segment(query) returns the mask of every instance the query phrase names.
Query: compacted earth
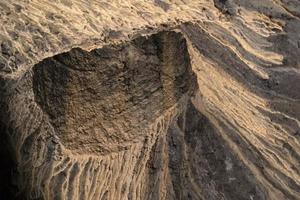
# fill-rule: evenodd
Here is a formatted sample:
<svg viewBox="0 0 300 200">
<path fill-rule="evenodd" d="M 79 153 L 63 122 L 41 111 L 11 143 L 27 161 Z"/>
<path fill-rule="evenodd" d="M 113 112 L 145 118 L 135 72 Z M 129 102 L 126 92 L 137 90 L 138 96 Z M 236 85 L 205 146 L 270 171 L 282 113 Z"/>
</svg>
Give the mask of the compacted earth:
<svg viewBox="0 0 300 200">
<path fill-rule="evenodd" d="M 0 199 L 7 200 L 215 200 L 300 200 L 300 0 L 150 0 L 105 1 L 65 0 L 0 0 Z"/>
</svg>

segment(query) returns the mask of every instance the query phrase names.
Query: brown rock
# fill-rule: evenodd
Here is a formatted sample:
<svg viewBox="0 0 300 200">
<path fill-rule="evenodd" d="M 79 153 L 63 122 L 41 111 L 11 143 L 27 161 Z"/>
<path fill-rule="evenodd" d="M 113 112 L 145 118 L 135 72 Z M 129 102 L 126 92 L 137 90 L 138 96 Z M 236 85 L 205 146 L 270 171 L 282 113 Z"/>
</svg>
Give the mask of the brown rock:
<svg viewBox="0 0 300 200">
<path fill-rule="evenodd" d="M 122 2 L 116 1 L 85 1 L 81 0 L 45 1 L 6 0 L 0 3 L 0 51 L 0 199 L 91 200 L 105 199 L 116 200 L 172 199 L 235 200 L 273 200 L 300 199 L 300 47 L 300 2 L 295 0 L 280 1 L 256 0 L 249 1 L 237 0 L 200 0 L 150 1 L 130 0 Z"/>
</svg>

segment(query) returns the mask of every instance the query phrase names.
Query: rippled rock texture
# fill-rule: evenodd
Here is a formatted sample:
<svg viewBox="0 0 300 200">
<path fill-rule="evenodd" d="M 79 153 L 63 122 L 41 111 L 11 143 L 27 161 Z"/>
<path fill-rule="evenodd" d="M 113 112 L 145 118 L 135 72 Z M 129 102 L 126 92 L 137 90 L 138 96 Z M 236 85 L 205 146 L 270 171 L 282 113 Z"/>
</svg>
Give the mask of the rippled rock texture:
<svg viewBox="0 0 300 200">
<path fill-rule="evenodd" d="M 151 1 L 129 0 L 125 2 L 88 1 L 78 0 L 44 1 L 9 0 L 0 2 L 0 95 L 0 199 L 85 200 L 145 200 L 193 199 L 198 200 L 300 200 L 300 3 L 296 0 L 221 0 Z"/>
</svg>

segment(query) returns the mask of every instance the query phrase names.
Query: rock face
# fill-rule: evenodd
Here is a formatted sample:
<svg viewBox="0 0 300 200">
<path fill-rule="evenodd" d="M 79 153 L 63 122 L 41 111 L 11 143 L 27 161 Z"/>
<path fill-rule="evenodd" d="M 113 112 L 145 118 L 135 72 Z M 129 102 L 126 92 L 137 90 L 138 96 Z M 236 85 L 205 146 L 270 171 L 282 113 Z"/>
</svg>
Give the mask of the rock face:
<svg viewBox="0 0 300 200">
<path fill-rule="evenodd" d="M 47 1 L 8 0 L 0 2 L 0 48 L 0 164 L 0 199 L 86 200 L 111 199 L 150 200 L 189 199 L 218 200 L 222 199 L 235 200 L 300 200 L 300 2 L 296 0 L 223 0 L 149 1 L 131 0 L 119 2 L 73 0 Z"/>
</svg>

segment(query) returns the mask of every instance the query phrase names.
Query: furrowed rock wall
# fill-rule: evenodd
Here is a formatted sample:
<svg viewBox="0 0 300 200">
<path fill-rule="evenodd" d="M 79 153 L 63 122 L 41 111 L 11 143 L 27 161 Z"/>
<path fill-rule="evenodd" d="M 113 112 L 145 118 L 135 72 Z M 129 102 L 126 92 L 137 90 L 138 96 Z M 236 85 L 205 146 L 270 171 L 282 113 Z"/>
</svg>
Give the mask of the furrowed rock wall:
<svg viewBox="0 0 300 200">
<path fill-rule="evenodd" d="M 1 1 L 0 53 L 0 124 L 1 138 L 0 195 L 1 199 L 160 199 L 201 199 L 208 200 L 231 199 L 292 199 L 300 199 L 300 5 L 300 1 L 262 0 L 245 1 L 241 0 L 161 1 L 113 1 L 109 3 L 104 1 Z"/>
</svg>

